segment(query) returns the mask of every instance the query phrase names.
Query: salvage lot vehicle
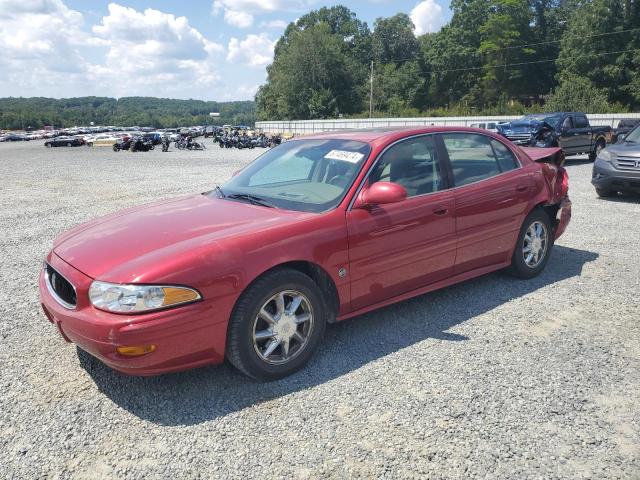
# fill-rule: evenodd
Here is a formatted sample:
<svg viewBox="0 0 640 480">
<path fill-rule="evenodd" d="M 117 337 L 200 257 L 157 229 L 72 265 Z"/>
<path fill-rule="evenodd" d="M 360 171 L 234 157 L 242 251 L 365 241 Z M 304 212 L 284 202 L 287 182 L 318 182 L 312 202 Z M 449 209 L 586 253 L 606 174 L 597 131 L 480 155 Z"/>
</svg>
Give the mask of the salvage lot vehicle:
<svg viewBox="0 0 640 480">
<path fill-rule="evenodd" d="M 521 278 L 533 278 L 545 268 L 555 239 L 565 231 L 572 213 L 561 149 L 521 149 L 491 132 L 461 128 L 433 127 L 337 132 L 287 142 L 265 153 L 221 187 L 212 191 L 126 210 L 82 225 L 58 237 L 39 277 L 43 312 L 65 337 L 113 368 L 128 374 L 151 375 L 224 361 L 225 356 L 242 372 L 261 381 L 281 378 L 301 368 L 319 345 L 327 322 L 337 321 L 506 267 Z"/>
<path fill-rule="evenodd" d="M 53 147 L 58 147 L 63 146 L 70 147 L 81 146 L 85 144 L 84 139 L 77 137 L 65 137 L 64 136 L 51 139 L 44 142 L 44 146 L 48 148 Z"/>
<path fill-rule="evenodd" d="M 92 147 L 92 146 L 101 147 L 113 147 L 122 137 L 118 137 L 109 135 L 99 135 L 87 141 L 87 146 Z"/>
<path fill-rule="evenodd" d="M 640 126 L 637 126 L 619 143 L 610 146 L 600 152 L 593 166 L 592 183 L 596 189 L 596 193 L 601 197 L 609 197 L 619 192 L 626 193 L 640 193 Z"/>
<path fill-rule="evenodd" d="M 499 133 L 518 145 L 547 148 L 552 147 L 561 147 L 565 155 L 588 154 L 591 161 L 595 160 L 600 151 L 606 147 L 612 140 L 613 131 L 610 126 L 591 127 L 588 118 L 584 113 L 576 112 L 558 112 L 556 113 L 526 115 L 523 119 L 497 125 L 496 127 Z"/>
<path fill-rule="evenodd" d="M 614 131 L 614 135 L 613 142 L 624 140 L 624 137 L 634 129 L 640 123 L 640 119 L 628 118 L 626 119 L 621 119 L 618 124 Z"/>
</svg>

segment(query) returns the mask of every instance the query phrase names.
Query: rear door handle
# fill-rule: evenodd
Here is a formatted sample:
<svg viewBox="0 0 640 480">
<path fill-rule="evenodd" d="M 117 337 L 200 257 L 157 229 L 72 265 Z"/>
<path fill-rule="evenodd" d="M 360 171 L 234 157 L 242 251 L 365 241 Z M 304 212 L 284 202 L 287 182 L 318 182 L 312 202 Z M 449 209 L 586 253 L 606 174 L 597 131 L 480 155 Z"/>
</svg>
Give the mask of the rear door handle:
<svg viewBox="0 0 640 480">
<path fill-rule="evenodd" d="M 528 190 L 528 186 L 524 185 L 519 185 L 516 187 L 516 191 L 519 192 L 524 192 Z"/>
<path fill-rule="evenodd" d="M 434 214 L 439 216 L 443 216 L 447 214 L 448 213 L 448 209 L 447 208 L 442 206 L 443 207 L 436 207 L 433 211 Z"/>
</svg>

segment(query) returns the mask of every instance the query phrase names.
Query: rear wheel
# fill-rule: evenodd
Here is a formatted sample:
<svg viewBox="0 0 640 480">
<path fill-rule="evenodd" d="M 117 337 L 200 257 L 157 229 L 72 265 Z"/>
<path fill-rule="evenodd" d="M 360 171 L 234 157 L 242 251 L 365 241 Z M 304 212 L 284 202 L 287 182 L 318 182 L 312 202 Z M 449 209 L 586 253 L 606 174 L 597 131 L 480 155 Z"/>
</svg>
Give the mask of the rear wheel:
<svg viewBox="0 0 640 480">
<path fill-rule="evenodd" d="M 247 375 L 255 379 L 263 381 L 275 380 L 290 375 L 305 365 L 321 341 L 325 328 L 326 321 L 325 304 L 318 286 L 307 275 L 295 270 L 283 269 L 268 273 L 252 284 L 242 295 L 235 307 L 230 320 L 227 341 L 227 357 L 234 366 Z"/>
<path fill-rule="evenodd" d="M 510 270 L 515 276 L 526 279 L 535 277 L 543 271 L 548 261 L 553 244 L 553 232 L 550 219 L 548 215 L 544 210 L 536 209 L 527 216 L 521 228 L 516 246 L 512 256 L 511 266 Z"/>
<path fill-rule="evenodd" d="M 67 147 L 71 147 L 72 145 L 72 143 L 71 142 L 67 142 L 66 145 Z"/>
</svg>

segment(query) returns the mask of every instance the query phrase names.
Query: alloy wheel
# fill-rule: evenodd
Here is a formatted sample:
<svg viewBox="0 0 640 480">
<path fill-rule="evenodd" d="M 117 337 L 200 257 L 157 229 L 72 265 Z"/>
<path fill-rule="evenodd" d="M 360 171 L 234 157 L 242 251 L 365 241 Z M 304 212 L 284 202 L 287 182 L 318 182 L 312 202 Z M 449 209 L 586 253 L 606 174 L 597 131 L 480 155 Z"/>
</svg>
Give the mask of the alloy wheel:
<svg viewBox="0 0 640 480">
<path fill-rule="evenodd" d="M 522 252 L 525 264 L 530 268 L 535 269 L 543 260 L 547 252 L 548 242 L 548 234 L 546 226 L 541 221 L 535 221 L 530 225 L 525 234 L 523 241 Z"/>
<path fill-rule="evenodd" d="M 291 290 L 286 290 L 277 293 L 268 299 L 261 308 L 253 323 L 253 345 L 256 352 L 263 361 L 274 365 L 287 363 L 298 356 L 305 348 L 309 342 L 314 324 L 314 317 L 310 302 L 305 295 L 297 291 Z"/>
</svg>

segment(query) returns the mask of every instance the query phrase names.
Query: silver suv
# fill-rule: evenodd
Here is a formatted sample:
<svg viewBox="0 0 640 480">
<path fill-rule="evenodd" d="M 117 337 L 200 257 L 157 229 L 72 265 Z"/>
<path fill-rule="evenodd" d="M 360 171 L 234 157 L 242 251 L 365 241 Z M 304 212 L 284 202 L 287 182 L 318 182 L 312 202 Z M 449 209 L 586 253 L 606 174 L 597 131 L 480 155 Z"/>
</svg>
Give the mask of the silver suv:
<svg viewBox="0 0 640 480">
<path fill-rule="evenodd" d="M 599 152 L 593 167 L 592 183 L 595 187 L 597 194 L 601 197 L 611 196 L 619 192 L 626 193 L 640 193 L 640 124 L 616 143 Z"/>
</svg>

